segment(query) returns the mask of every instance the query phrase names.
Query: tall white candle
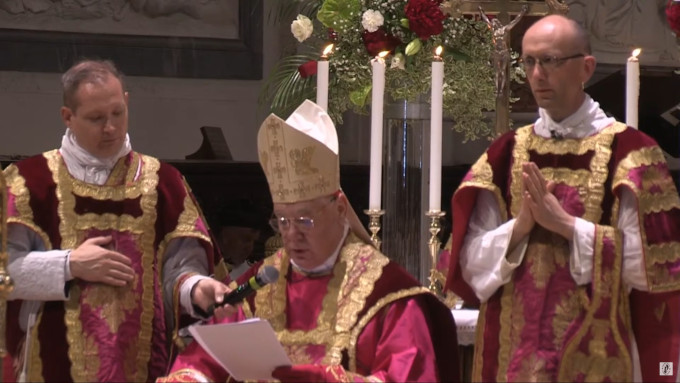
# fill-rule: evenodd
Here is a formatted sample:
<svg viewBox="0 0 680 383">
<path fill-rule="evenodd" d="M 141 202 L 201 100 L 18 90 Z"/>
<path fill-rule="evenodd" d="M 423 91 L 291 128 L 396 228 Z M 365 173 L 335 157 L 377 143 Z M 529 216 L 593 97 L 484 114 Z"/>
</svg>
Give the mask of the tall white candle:
<svg viewBox="0 0 680 383">
<path fill-rule="evenodd" d="M 328 55 L 331 51 L 333 47 L 333 44 L 328 44 L 325 48 L 320 59 L 317 62 L 317 86 L 316 103 L 322 108 L 327 111 L 328 109 L 328 95 L 329 73 L 329 68 Z"/>
<path fill-rule="evenodd" d="M 638 127 L 638 110 L 639 98 L 640 78 L 639 80 L 640 70 L 638 56 L 642 50 L 638 48 L 632 52 L 631 56 L 627 59 L 626 70 L 626 124 L 637 129 Z"/>
<path fill-rule="evenodd" d="M 443 92 L 444 64 L 441 58 L 442 46 L 438 47 L 432 64 L 431 97 L 431 106 L 430 165 L 429 180 L 430 178 L 429 193 L 429 211 L 441 211 L 441 185 L 442 151 L 442 132 L 443 110 Z"/>
<path fill-rule="evenodd" d="M 371 110 L 371 137 L 369 199 L 369 210 L 381 210 L 382 160 L 383 132 L 383 111 L 385 80 L 385 69 L 386 67 L 384 58 L 389 52 L 381 52 L 378 57 L 371 61 L 372 67 L 372 87 Z"/>
</svg>

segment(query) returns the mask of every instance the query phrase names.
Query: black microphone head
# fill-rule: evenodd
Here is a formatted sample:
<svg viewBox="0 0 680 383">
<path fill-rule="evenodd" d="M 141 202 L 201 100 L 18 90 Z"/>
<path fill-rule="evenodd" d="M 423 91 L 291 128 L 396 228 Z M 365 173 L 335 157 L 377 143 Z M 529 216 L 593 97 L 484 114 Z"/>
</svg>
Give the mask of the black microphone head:
<svg viewBox="0 0 680 383">
<path fill-rule="evenodd" d="M 279 270 L 273 266 L 265 266 L 258 272 L 257 276 L 258 282 L 261 282 L 260 285 L 263 285 L 271 283 L 277 280 L 279 276 Z"/>
</svg>

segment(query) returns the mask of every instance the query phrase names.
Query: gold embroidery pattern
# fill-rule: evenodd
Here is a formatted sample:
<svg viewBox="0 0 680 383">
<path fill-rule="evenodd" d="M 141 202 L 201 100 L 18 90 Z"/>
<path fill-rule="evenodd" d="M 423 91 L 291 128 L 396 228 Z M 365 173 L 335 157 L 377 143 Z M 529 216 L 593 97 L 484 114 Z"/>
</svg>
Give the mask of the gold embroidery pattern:
<svg viewBox="0 0 680 383">
<path fill-rule="evenodd" d="M 582 140 L 582 146 L 593 147 L 594 154 L 591 160 L 590 169 L 591 175 L 586 186 L 587 196 L 584 202 L 585 208 L 585 212 L 583 218 L 591 222 L 600 222 L 602 214 L 602 208 L 601 204 L 605 194 L 604 186 L 609 173 L 608 166 L 611 156 L 611 144 L 616 133 L 626 128 L 624 124 L 615 123 L 612 127 L 606 128 L 598 134 Z M 574 146 L 580 141 L 574 140 L 569 146 L 574 150 L 575 154 L 582 154 L 586 152 L 581 149 Z M 535 148 L 537 152 L 541 151 L 537 148 Z"/>
<path fill-rule="evenodd" d="M 566 154 L 583 155 L 590 151 L 593 152 L 589 171 L 583 170 L 574 171 L 560 168 L 544 168 L 540 170 L 546 179 L 578 188 L 579 196 L 585 207 L 583 218 L 593 222 L 599 222 L 602 214 L 601 203 L 605 193 L 604 186 L 608 173 L 607 165 L 611 157 L 610 147 L 615 134 L 626 129 L 625 125 L 617 123 L 605 129 L 596 135 L 578 140 L 557 140 L 545 139 L 534 134 L 532 125 L 517 129 L 513 154 L 512 176 L 510 190 L 512 196 L 511 213 L 516 217 L 521 207 L 522 181 L 522 165 L 530 160 L 530 152 L 562 155 Z M 500 346 L 497 378 L 500 382 L 506 379 L 510 361 L 515 345 L 519 344 L 519 336 L 522 324 L 514 322 L 521 315 L 516 306 L 523 307 L 514 291 L 515 287 L 513 283 L 504 285 L 501 300 L 501 313 Z M 563 251 L 557 255 L 554 251 L 547 252 L 538 250 L 531 256 L 531 246 L 527 253 L 527 261 L 534 262 L 529 267 L 538 288 L 543 287 L 558 264 L 562 268 L 568 264 L 568 254 Z M 560 238 L 543 237 L 535 230 L 532 237 L 534 244 L 545 245 L 551 249 L 556 248 L 566 249 L 565 243 L 558 245 L 555 241 L 565 242 Z M 481 361 L 474 366 L 477 370 L 475 377 L 481 378 Z M 540 256 L 540 254 L 548 254 L 549 259 Z M 476 353 L 476 357 L 481 358 L 482 353 Z M 502 341 L 510 338 L 510 342 Z M 537 365 L 532 364 L 532 369 Z"/>
<path fill-rule="evenodd" d="M 192 369 L 185 368 L 185 369 L 178 370 L 172 373 L 166 377 L 158 378 L 157 382 L 162 383 L 169 382 L 167 383 L 193 382 L 206 383 L 215 381 L 210 379 L 205 375 L 196 370 Z"/>
<path fill-rule="evenodd" d="M 331 194 L 339 188 L 339 168 L 337 164 L 337 155 L 321 143 L 289 126 L 283 120 L 271 114 L 263 123 L 258 135 L 259 156 L 263 170 L 266 175 L 269 187 L 275 202 L 293 202 Z"/>
<path fill-rule="evenodd" d="M 119 327 L 124 321 L 127 315 L 138 306 L 138 300 L 136 294 L 131 288 L 138 285 L 138 276 L 135 275 L 135 279 L 131 284 L 124 287 L 116 287 L 107 285 L 103 285 L 91 290 L 89 294 L 83 299 L 83 302 L 93 307 L 97 307 L 101 308 L 100 317 L 104 319 L 108 325 L 111 333 L 114 334 L 118 332 Z"/>
<path fill-rule="evenodd" d="M 187 190 L 187 194 L 185 196 L 183 206 L 183 210 L 178 220 L 178 223 L 175 231 L 180 233 L 184 235 L 188 233 L 195 233 L 196 223 L 199 219 L 199 214 L 198 210 Z M 209 242 L 211 241 L 206 235 L 205 239 Z"/>
<path fill-rule="evenodd" d="M 136 375 L 127 377 L 132 381 L 143 381 L 147 379 L 147 367 L 151 352 L 152 321 L 153 319 L 154 251 L 153 247 L 157 197 L 156 188 L 160 163 L 155 158 L 139 155 L 144 166 L 141 179 L 135 183 L 113 187 L 95 186 L 75 180 L 68 172 L 58 152 L 54 151 L 45 154 L 49 168 L 52 172 L 54 181 L 57 185 L 58 212 L 60 219 L 59 229 L 62 239 L 62 248 L 76 248 L 82 239 L 79 233 L 87 228 L 110 229 L 130 232 L 140 238 L 141 266 L 145 272 L 142 278 L 143 287 L 141 301 L 140 333 L 137 341 L 139 345 L 136 354 Z M 72 362 L 71 375 L 75 381 L 96 381 L 98 368 L 94 369 L 99 363 L 97 345 L 90 339 L 85 339 L 80 316 L 80 298 L 82 291 L 77 294 L 72 294 L 65 306 L 65 321 L 69 346 L 69 356 Z M 111 199 L 117 201 L 141 197 L 142 217 L 135 219 L 126 215 L 119 217 L 104 213 L 98 220 L 94 214 L 79 216 L 75 213 L 75 195 L 102 200 Z M 102 286 L 92 286 L 91 293 Z"/>
<path fill-rule="evenodd" d="M 556 306 L 555 313 L 552 323 L 554 339 L 554 343 L 556 349 L 560 349 L 564 343 L 566 332 L 569 326 L 573 321 L 577 319 L 580 314 L 585 308 L 585 303 L 582 298 L 581 294 L 584 289 L 580 288 L 575 291 L 568 291 Z"/>
<path fill-rule="evenodd" d="M 128 156 L 121 157 L 116 163 L 109 176 L 105 184 L 105 185 L 110 186 L 115 186 L 119 185 L 124 182 L 129 183 L 133 181 L 133 178 L 137 172 L 139 164 L 139 155 L 135 152 L 131 152 L 130 163 L 131 171 L 128 171 L 127 162 Z"/>
<path fill-rule="evenodd" d="M 292 166 L 297 176 L 298 175 L 307 175 L 314 174 L 318 173 L 318 169 L 313 167 L 311 163 L 314 151 L 314 147 L 308 146 L 301 149 L 293 149 L 289 152 L 289 156 L 292 162 Z"/>
<path fill-rule="evenodd" d="M 567 241 L 557 234 L 551 232 L 537 225 L 532 232 L 524 261 L 528 266 L 531 274 L 538 289 L 544 289 L 549 279 L 556 271 L 558 267 L 563 268 L 568 264 L 569 254 L 569 249 Z"/>
<path fill-rule="evenodd" d="M 507 211 L 504 198 L 502 196 L 498 187 L 493 182 L 493 170 L 488 162 L 488 157 L 486 151 L 473 165 L 470 171 L 472 175 L 471 179 L 462 182 L 458 190 L 462 189 L 465 187 L 472 187 L 487 190 L 494 194 L 499 205 L 501 214 L 503 221 L 507 220 Z"/>
<path fill-rule="evenodd" d="M 289 345 L 284 345 L 284 349 L 294 365 L 301 364 L 312 364 L 316 361 L 311 357 L 307 351 L 309 345 L 287 344 Z"/>
<path fill-rule="evenodd" d="M 639 212 L 638 216 L 640 227 L 645 228 L 645 215 L 671 210 L 675 208 L 680 208 L 680 202 L 672 178 L 668 175 L 651 166 L 657 164 L 665 163 L 664 155 L 658 146 L 644 148 L 630 153 L 620 163 L 616 170 L 614 182 L 614 187 L 625 185 L 631 189 L 638 197 Z M 666 264 L 677 261 L 680 257 L 680 242 L 676 241 L 659 244 L 649 244 L 646 231 L 642 229 L 640 231 L 643 247 L 648 285 L 651 291 L 668 291 L 676 289 L 680 286 L 680 276 L 671 275 Z M 641 188 L 628 178 L 630 171 L 645 166 L 649 166 L 642 175 Z M 661 192 L 651 192 L 652 187 Z"/>
<path fill-rule="evenodd" d="M 18 223 L 26 226 L 39 235 L 46 247 L 46 250 L 51 250 L 51 243 L 47 234 L 38 226 L 34 223 L 33 212 L 30 206 L 30 193 L 25 184 L 25 179 L 19 174 L 18 167 L 13 164 L 7 167 L 4 171 L 9 191 L 15 198 L 15 205 L 18 215 L 15 217 L 7 217 L 7 223 Z"/>
<path fill-rule="evenodd" d="M 622 257 L 621 253 L 622 245 L 621 234 L 611 227 L 598 225 L 596 229 L 595 250 L 595 259 L 593 263 L 593 298 L 580 329 L 566 346 L 557 381 L 574 381 L 580 373 L 585 375 L 585 381 L 603 381 L 605 377 L 615 381 L 629 381 L 632 377 L 632 369 L 630 355 L 619 331 L 619 320 L 617 316 L 619 312 L 620 280 Z M 616 258 L 610 270 L 603 270 L 602 265 L 604 242 L 605 238 L 613 240 L 615 245 L 614 252 Z M 617 354 L 609 358 L 606 349 L 606 336 L 612 337 L 617 346 Z M 609 316 L 605 318 L 596 318 L 597 312 L 601 307 L 603 300 L 609 300 Z M 584 354 L 578 349 L 587 334 L 593 334 L 588 345 L 589 355 Z M 603 275 L 608 272 L 611 277 Z M 604 294 L 604 290 L 609 290 Z"/>
<path fill-rule="evenodd" d="M 516 132 L 515 144 L 512 156 L 514 160 L 511 171 L 511 177 L 510 192 L 512 197 L 511 206 L 510 205 L 512 217 L 516 217 L 519 213 L 522 200 L 522 164 L 529 162 L 529 140 L 532 133 L 533 125 L 530 126 L 519 128 Z"/>
<path fill-rule="evenodd" d="M 514 319 L 523 318 L 523 314 L 515 318 L 513 317 L 517 310 L 523 313 L 523 305 L 521 301 L 521 296 L 514 295 L 515 287 L 513 280 L 503 286 L 503 290 L 500 302 L 501 307 L 499 339 L 504 340 L 510 340 L 500 342 L 498 357 L 498 366 L 497 381 L 503 381 L 507 380 L 507 373 L 510 361 L 511 351 L 516 347 L 517 335 L 518 331 L 521 333 L 520 323 L 513 323 Z M 519 301 L 515 301 L 516 297 Z"/>
<path fill-rule="evenodd" d="M 522 382 L 552 382 L 552 376 L 546 372 L 546 363 L 545 359 L 539 357 L 534 353 L 532 353 L 520 362 L 520 371 L 513 381 Z"/>
<path fill-rule="evenodd" d="M 614 181 L 614 188 L 622 182 L 628 181 L 630 171 L 643 166 L 649 166 L 661 163 L 665 163 L 665 158 L 660 148 L 656 146 L 652 147 L 647 147 L 632 151 L 622 160 L 619 163 L 615 172 Z M 635 184 L 631 184 L 632 190 L 637 193 L 639 189 Z"/>
<path fill-rule="evenodd" d="M 580 139 L 567 139 L 557 140 L 535 136 L 537 145 L 534 149 L 540 154 L 555 154 L 560 155 L 569 154 L 582 155 L 590 151 L 594 151 L 599 150 L 604 143 L 601 136 L 603 135 L 611 137 L 622 132 L 627 128 L 624 123 L 616 122 L 605 128 L 598 134 Z M 526 129 L 526 134 L 532 134 L 533 129 L 533 125 L 528 125 L 517 130 Z"/>
<path fill-rule="evenodd" d="M 285 305 L 286 301 L 285 290 L 290 261 L 284 249 L 263 261 L 263 265 L 274 265 L 280 269 L 280 277 L 276 283 L 268 285 L 259 290 L 255 298 L 256 315 L 269 320 L 281 343 L 286 346 L 299 345 L 324 345 L 327 351 L 322 363 L 333 365 L 340 365 L 342 352 L 350 346 L 350 332 L 356 324 L 358 312 L 365 306 L 365 302 L 372 291 L 375 283 L 382 273 L 382 269 L 389 261 L 386 257 L 359 240 L 354 234 L 350 234 L 346 240 L 332 273 L 327 292 L 322 301 L 322 308 L 317 321 L 317 327 L 307 331 L 298 330 L 292 331 L 286 329 Z"/>
<path fill-rule="evenodd" d="M 374 306 L 372 306 L 353 328 L 350 335 L 349 350 L 349 367 L 351 371 L 356 371 L 356 347 L 359 336 L 369 321 L 373 319 L 373 317 L 390 304 L 400 299 L 414 296 L 420 294 L 432 294 L 427 288 L 420 286 L 391 293 L 378 300 Z"/>
<path fill-rule="evenodd" d="M 650 263 L 659 264 L 663 264 L 674 261 L 680 253 L 680 243 L 676 242 L 671 243 L 666 243 L 653 245 L 649 245 L 645 246 L 646 252 L 648 254 L 654 254 L 653 260 L 650 261 Z M 659 278 L 660 283 L 664 278 Z"/>
</svg>

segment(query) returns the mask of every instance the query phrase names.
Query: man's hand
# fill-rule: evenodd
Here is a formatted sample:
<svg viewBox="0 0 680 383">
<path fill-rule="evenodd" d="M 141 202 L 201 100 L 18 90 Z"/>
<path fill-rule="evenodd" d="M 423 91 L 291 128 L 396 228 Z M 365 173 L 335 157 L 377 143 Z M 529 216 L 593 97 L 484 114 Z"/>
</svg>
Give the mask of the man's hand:
<svg viewBox="0 0 680 383">
<path fill-rule="evenodd" d="M 517 231 L 522 237 L 523 237 L 529 234 L 533 228 L 536 222 L 533 216 L 530 206 L 530 195 L 526 188 L 523 184 L 522 201 L 520 208 L 520 211 L 517 217 L 514 225 L 513 232 Z"/>
<path fill-rule="evenodd" d="M 221 303 L 225 294 L 229 293 L 231 290 L 224 284 L 212 278 L 207 278 L 199 280 L 192 290 L 191 299 L 193 305 L 197 306 L 207 313 L 209 306 Z M 230 316 L 236 313 L 236 308 L 230 304 L 214 308 L 214 315 L 217 320 L 223 319 L 225 317 Z"/>
<path fill-rule="evenodd" d="M 533 216 L 530 206 L 530 196 L 523 181 L 522 203 L 521 204 L 520 211 L 515 221 L 508 249 L 508 255 L 515 249 L 522 239 L 529 235 L 536 222 Z"/>
<path fill-rule="evenodd" d="M 535 163 L 530 162 L 523 164 L 523 180 L 528 193 L 528 198 L 522 202 L 528 202 L 532 215 L 536 222 L 548 230 L 557 233 L 568 240 L 572 240 L 575 222 L 575 218 L 566 212 L 553 193 L 555 183 L 546 181 Z"/>
<path fill-rule="evenodd" d="M 135 274 L 131 266 L 132 263 L 128 257 L 115 251 L 102 247 L 112 242 L 112 236 L 101 236 L 88 239 L 70 253 L 70 266 L 71 276 L 90 282 L 99 282 L 114 286 L 124 286 L 134 280 Z"/>
</svg>

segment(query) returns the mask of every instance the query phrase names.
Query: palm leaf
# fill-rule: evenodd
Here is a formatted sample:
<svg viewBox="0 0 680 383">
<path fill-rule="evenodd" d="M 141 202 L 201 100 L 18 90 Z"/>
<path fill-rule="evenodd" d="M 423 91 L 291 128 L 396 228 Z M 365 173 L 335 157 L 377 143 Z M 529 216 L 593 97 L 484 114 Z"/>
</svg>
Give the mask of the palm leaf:
<svg viewBox="0 0 680 383">
<path fill-rule="evenodd" d="M 315 77 L 302 78 L 297 70 L 299 66 L 311 60 L 315 60 L 318 58 L 313 54 L 299 54 L 286 57 L 280 60 L 265 83 L 259 97 L 259 101 L 260 107 L 264 107 L 269 106 L 272 112 L 282 117 L 287 116 L 306 99 L 315 97 Z"/>
</svg>

